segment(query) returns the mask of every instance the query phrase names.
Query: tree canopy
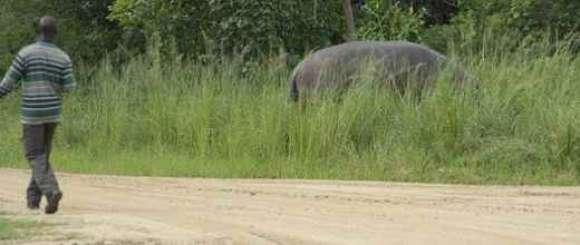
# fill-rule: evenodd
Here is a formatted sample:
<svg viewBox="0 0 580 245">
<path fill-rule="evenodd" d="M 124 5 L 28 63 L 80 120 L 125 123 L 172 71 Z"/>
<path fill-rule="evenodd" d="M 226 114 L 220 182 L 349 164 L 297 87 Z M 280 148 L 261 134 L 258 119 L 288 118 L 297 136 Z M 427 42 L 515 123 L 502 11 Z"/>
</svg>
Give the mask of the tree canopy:
<svg viewBox="0 0 580 245">
<path fill-rule="evenodd" d="M 72 55 L 87 62 L 96 62 L 108 53 L 130 54 L 143 51 L 154 42 L 165 51 L 173 49 L 177 53 L 193 58 L 210 53 L 223 56 L 238 55 L 245 57 L 259 57 L 283 50 L 291 54 L 302 55 L 308 51 L 345 41 L 347 28 L 343 5 L 343 1 L 301 0 L 276 1 L 228 0 L 35 0 L 26 1 L 7 0 L 1 7 L 0 28 L 0 63 L 5 66 L 17 50 L 34 39 L 34 23 L 43 15 L 53 15 L 58 18 L 62 29 L 59 44 Z M 556 37 L 578 34 L 580 22 L 580 2 L 575 0 L 446 0 L 438 1 L 416 0 L 352 0 L 356 39 L 390 40 L 401 39 L 425 43 L 443 52 L 450 41 L 467 41 L 481 39 L 486 30 L 520 33 L 524 36 L 549 33 Z"/>
</svg>

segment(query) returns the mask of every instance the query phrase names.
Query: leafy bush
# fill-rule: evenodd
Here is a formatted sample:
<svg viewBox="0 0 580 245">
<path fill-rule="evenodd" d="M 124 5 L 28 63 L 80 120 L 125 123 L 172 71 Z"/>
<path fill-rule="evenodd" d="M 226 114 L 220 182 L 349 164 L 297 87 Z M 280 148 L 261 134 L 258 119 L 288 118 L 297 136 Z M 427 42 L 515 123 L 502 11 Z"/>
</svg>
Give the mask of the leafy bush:
<svg viewBox="0 0 580 245">
<path fill-rule="evenodd" d="M 101 1 L 83 0 L 5 0 L 1 6 L 0 25 L 7 27 L 0 30 L 0 72 L 4 71 L 16 51 L 33 40 L 35 35 L 33 25 L 41 15 L 53 14 L 60 19 L 62 34 L 58 43 L 75 58 L 93 64 L 107 53 L 116 52 L 123 62 L 136 53 L 144 53 L 148 46 L 156 46 L 168 57 L 185 55 L 195 59 L 204 54 L 223 55 L 239 54 L 243 57 L 262 57 L 282 49 L 298 57 L 309 51 L 344 41 L 345 23 L 341 1 L 305 0 L 276 1 L 232 0 L 105 0 Z M 575 0 L 453 0 L 439 1 L 417 0 L 358 0 L 355 10 L 356 34 L 359 39 L 385 40 L 400 39 L 424 42 L 441 51 L 446 51 L 450 43 L 455 43 L 463 50 L 477 50 L 483 47 L 486 40 L 509 33 L 515 44 L 527 37 L 536 40 L 546 32 L 550 32 L 552 41 L 578 32 L 580 23 L 580 2 Z M 155 39 L 160 42 L 153 45 Z"/>
<path fill-rule="evenodd" d="M 46 14 L 56 16 L 59 22 L 59 35 L 57 43 L 77 60 L 94 63 L 102 58 L 104 54 L 115 49 L 122 33 L 117 24 L 106 19 L 109 4 L 114 0 L 95 1 L 89 0 L 33 0 L 29 1 L 11 0 L 4 0 L 0 6 L 0 26 L 5 27 L 0 29 L 0 71 L 2 75 L 14 56 L 23 46 L 35 41 L 36 32 L 35 27 L 39 18 Z"/>
<path fill-rule="evenodd" d="M 371 0 L 362 9 L 357 32 L 358 39 L 369 40 L 401 40 L 418 41 L 422 38 L 420 36 L 424 23 L 423 18 L 424 10 L 420 9 L 408 8 L 403 8 L 399 6 L 398 2 L 375 0 Z"/>
<path fill-rule="evenodd" d="M 445 0 L 441 1 L 425 0 L 397 0 L 401 7 L 412 7 L 416 9 L 424 9 L 424 15 L 425 25 L 428 27 L 436 25 L 444 25 L 449 24 L 452 19 L 459 11 L 458 4 L 458 0 Z"/>
<path fill-rule="evenodd" d="M 158 0 L 145 1 L 139 0 L 118 0 L 110 7 L 111 11 L 108 19 L 116 21 L 129 33 L 133 33 L 143 32 L 145 40 L 153 40 L 156 36 L 161 41 L 160 45 L 162 50 L 167 50 L 175 45 L 179 53 L 191 53 L 198 54 L 205 50 L 204 35 L 204 31 L 208 26 L 209 6 L 207 1 L 170 0 L 172 1 Z M 147 44 L 143 42 L 135 44 L 143 46 Z"/>
<path fill-rule="evenodd" d="M 338 39 L 341 26 L 339 11 L 340 5 L 332 1 L 305 0 L 289 1 L 264 1 L 242 0 L 237 1 L 221 0 L 195 1 L 177 0 L 170 1 L 158 0 L 149 1 L 129 0 L 119 0 L 112 6 L 110 18 L 118 21 L 125 28 L 143 29 L 149 39 L 157 33 L 161 36 L 165 46 L 172 40 L 177 41 L 179 53 L 199 54 L 216 51 L 220 54 L 239 54 L 254 57 L 284 47 L 293 53 L 302 53 L 307 50 L 324 46 Z"/>
<path fill-rule="evenodd" d="M 33 26 L 33 20 L 37 18 L 39 15 L 29 11 L 37 5 L 31 1 L 6 0 L 6 4 L 0 4 L 0 11 L 3 13 L 0 16 L 0 26 L 5 27 L 0 29 L 0 72 L 2 72 L 1 76 L 3 76 L 7 67 L 11 62 L 14 56 L 24 44 L 32 41 L 34 37 Z M 38 4 L 42 6 L 42 2 Z"/>
<path fill-rule="evenodd" d="M 458 2 L 460 11 L 451 21 L 448 25 L 436 25 L 429 28 L 421 35 L 426 43 L 433 46 L 439 50 L 446 51 L 450 44 L 456 44 L 455 48 L 465 52 L 477 52 L 487 49 L 500 49 L 505 52 L 511 52 L 523 43 L 534 42 L 551 42 L 554 47 L 550 50 L 556 50 L 563 45 L 569 45 L 568 41 L 563 42 L 560 40 L 567 40 L 580 32 L 580 16 L 574 13 L 580 12 L 580 2 L 573 0 L 558 0 L 552 1 L 536 0 L 463 0 Z M 505 46 L 499 47 L 489 47 L 489 45 L 500 44 Z M 576 49 L 573 41 L 569 48 Z M 505 39 L 497 43 L 496 39 Z"/>
<path fill-rule="evenodd" d="M 461 12 L 454 24 L 461 25 L 471 25 L 476 34 L 473 38 L 480 38 L 486 30 L 491 30 L 503 32 L 518 32 L 524 36 L 533 35 L 540 36 L 550 31 L 555 37 L 561 37 L 566 34 L 572 32 L 578 32 L 580 27 L 580 16 L 576 13 L 580 12 L 580 2 L 575 0 L 467 0 L 462 0 L 460 3 Z"/>
</svg>

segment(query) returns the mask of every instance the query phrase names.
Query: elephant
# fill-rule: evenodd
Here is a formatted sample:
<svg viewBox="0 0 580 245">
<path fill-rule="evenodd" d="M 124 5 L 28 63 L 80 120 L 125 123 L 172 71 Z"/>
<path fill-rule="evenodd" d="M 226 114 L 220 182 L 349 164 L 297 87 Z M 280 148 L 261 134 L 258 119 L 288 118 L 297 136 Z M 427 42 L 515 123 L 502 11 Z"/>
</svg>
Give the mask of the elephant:
<svg viewBox="0 0 580 245">
<path fill-rule="evenodd" d="M 462 68 L 450 62 L 447 57 L 425 46 L 405 41 L 391 41 L 387 42 L 371 41 L 353 41 L 316 51 L 299 63 L 292 73 L 290 80 L 290 96 L 293 101 L 297 101 L 308 94 L 329 89 L 341 90 L 347 88 L 357 81 L 363 80 L 380 81 L 381 85 L 385 85 L 403 93 L 411 87 L 420 90 L 434 84 L 442 70 L 450 68 L 454 83 L 461 87 L 468 77 Z"/>
</svg>

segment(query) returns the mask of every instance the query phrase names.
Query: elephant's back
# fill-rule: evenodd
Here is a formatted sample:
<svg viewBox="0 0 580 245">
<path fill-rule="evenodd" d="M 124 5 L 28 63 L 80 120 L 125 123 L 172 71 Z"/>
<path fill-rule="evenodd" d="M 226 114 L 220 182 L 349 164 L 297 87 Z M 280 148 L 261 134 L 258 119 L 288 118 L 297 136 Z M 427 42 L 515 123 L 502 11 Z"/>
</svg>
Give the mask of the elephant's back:
<svg viewBox="0 0 580 245">
<path fill-rule="evenodd" d="M 309 63 L 326 63 L 331 62 L 338 66 L 348 64 L 355 63 L 359 64 L 365 59 L 375 59 L 383 62 L 400 63 L 408 63 L 412 65 L 421 63 L 428 64 L 440 64 L 446 60 L 445 56 L 427 47 L 422 45 L 404 41 L 390 41 L 386 42 L 372 41 L 353 41 L 319 50 L 305 60 Z"/>
</svg>

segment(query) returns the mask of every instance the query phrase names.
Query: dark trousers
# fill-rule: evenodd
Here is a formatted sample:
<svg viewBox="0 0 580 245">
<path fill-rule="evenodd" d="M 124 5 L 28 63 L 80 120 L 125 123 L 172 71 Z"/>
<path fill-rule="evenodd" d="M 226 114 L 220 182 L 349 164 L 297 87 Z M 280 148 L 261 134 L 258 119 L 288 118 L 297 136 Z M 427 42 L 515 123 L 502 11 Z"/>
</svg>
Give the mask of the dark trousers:
<svg viewBox="0 0 580 245">
<path fill-rule="evenodd" d="M 32 170 L 32 174 L 27 191 L 27 198 L 29 206 L 38 206 L 43 196 L 48 196 L 56 193 L 60 193 L 58 182 L 53 171 L 49 160 L 51 151 L 53 138 L 57 124 L 55 123 L 46 123 L 48 124 L 32 125 L 23 125 L 23 136 L 25 156 L 29 163 Z"/>
</svg>

